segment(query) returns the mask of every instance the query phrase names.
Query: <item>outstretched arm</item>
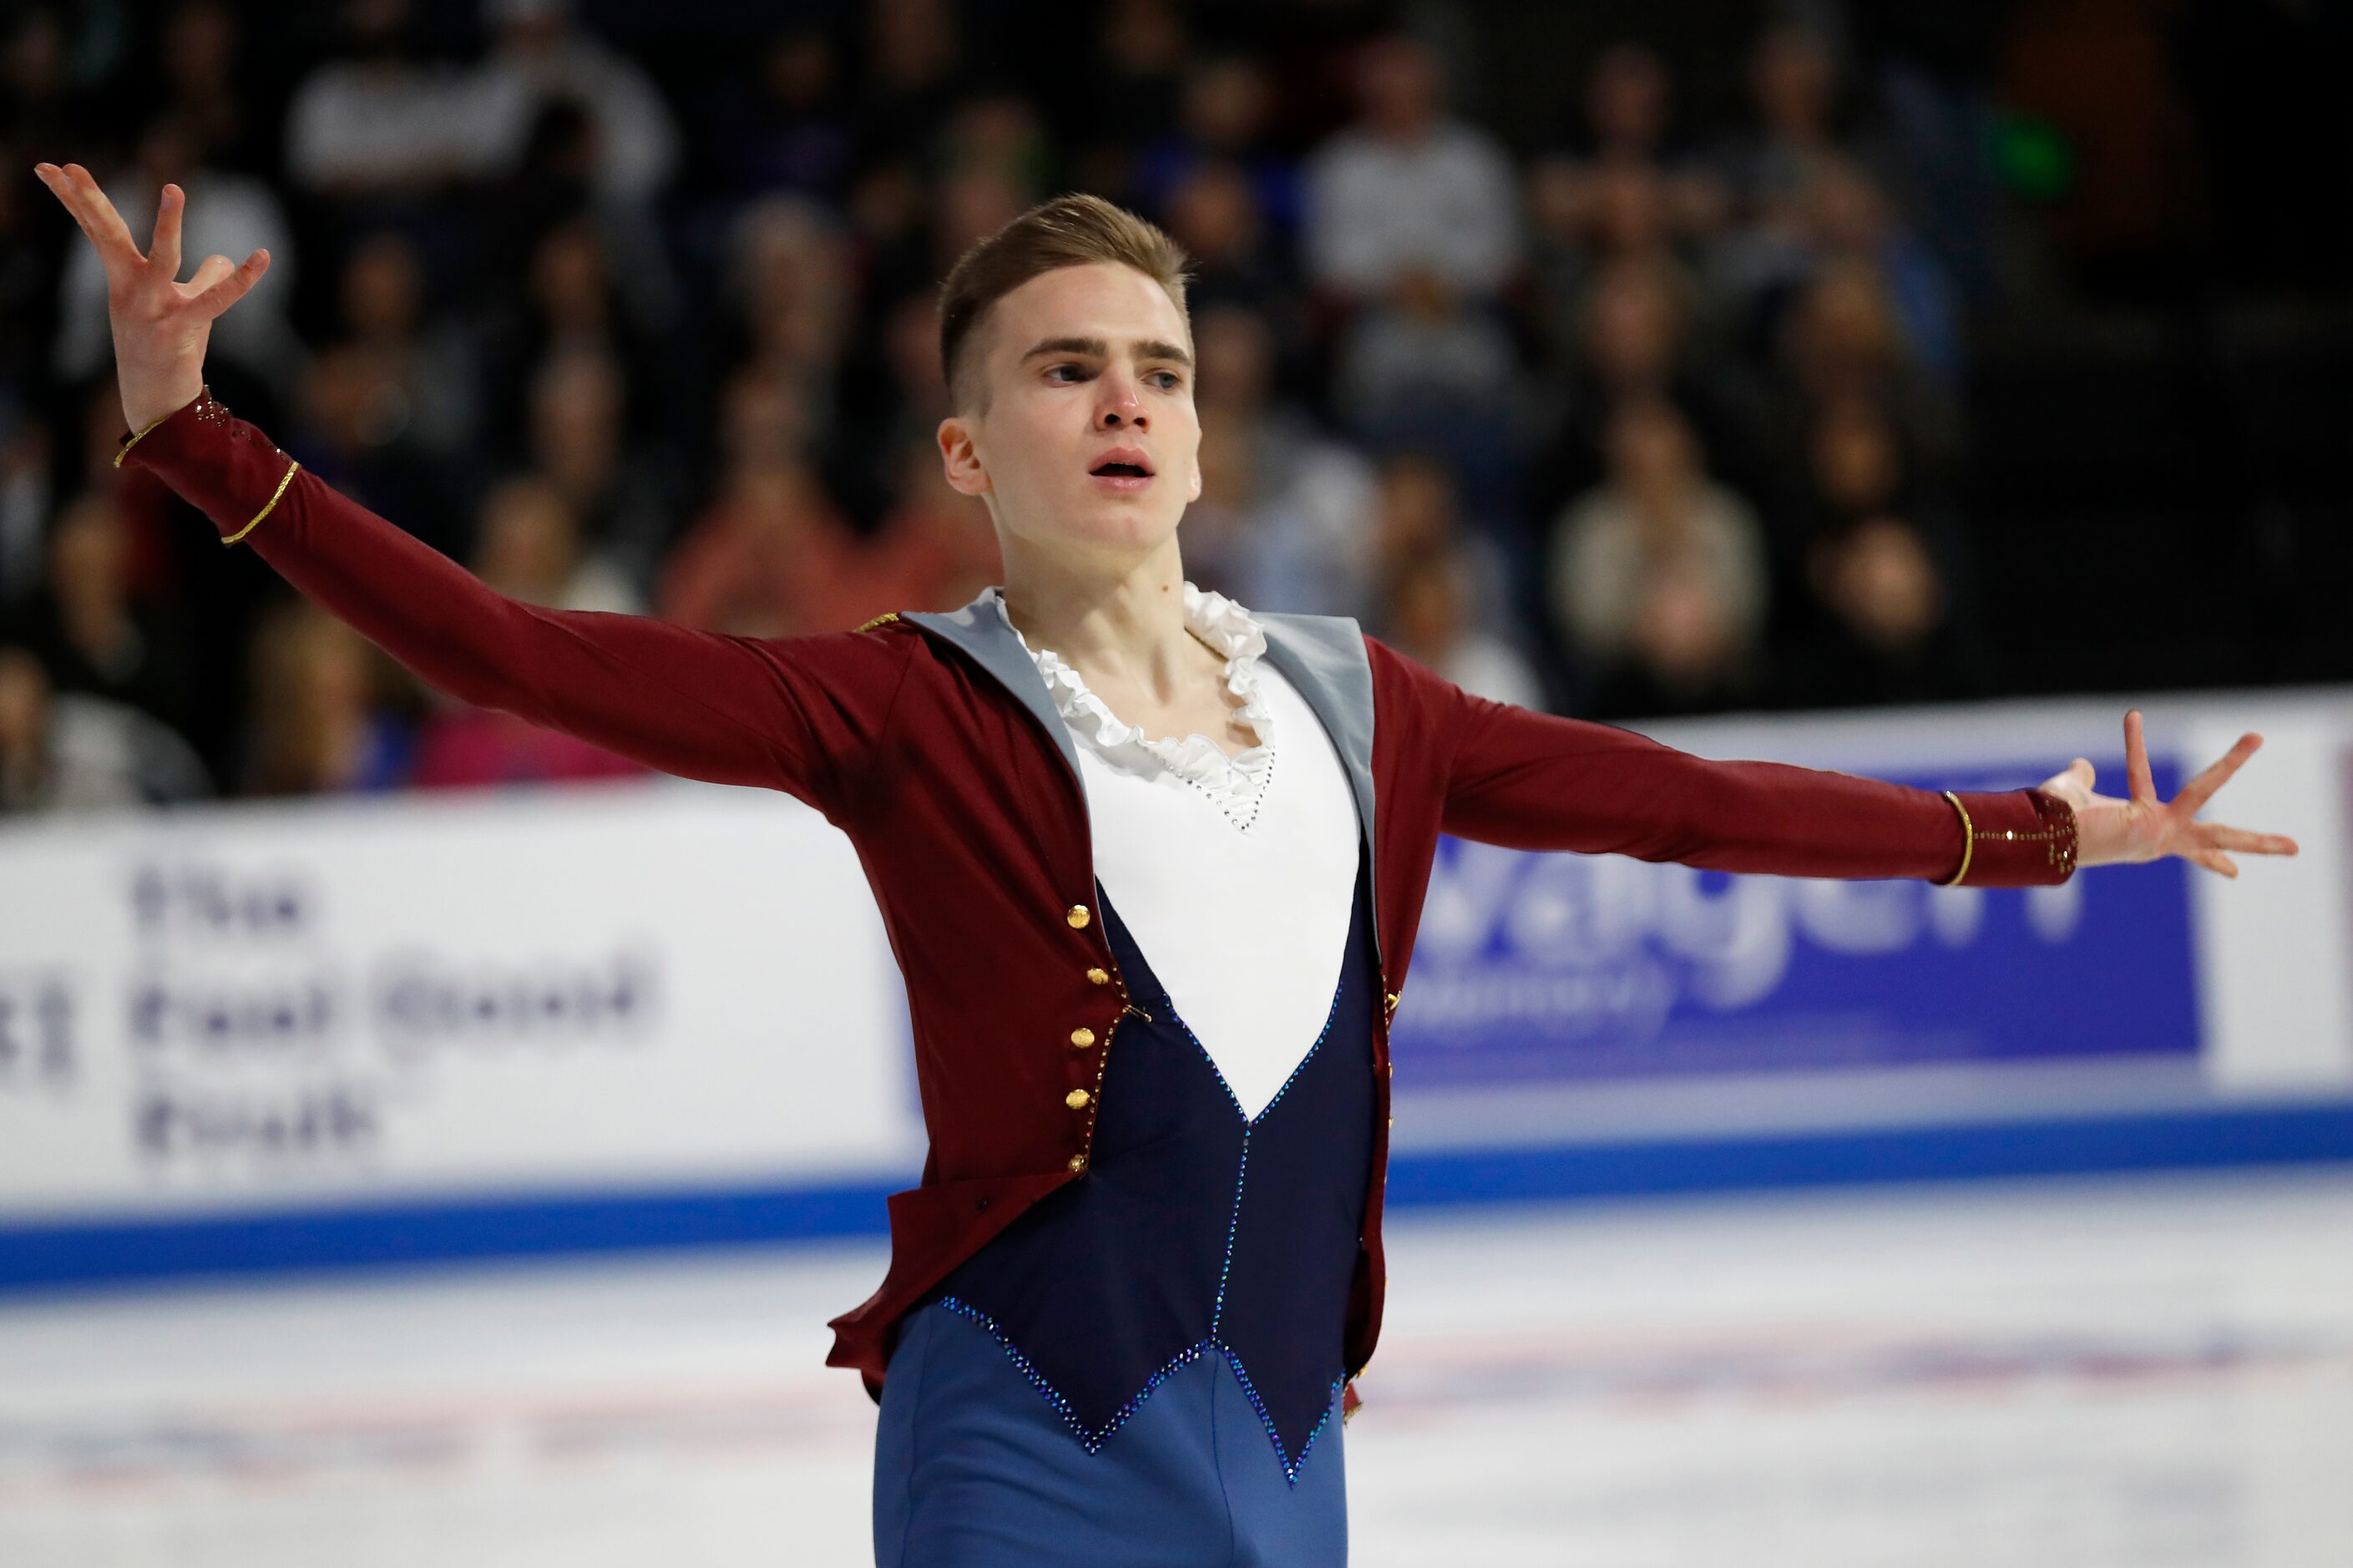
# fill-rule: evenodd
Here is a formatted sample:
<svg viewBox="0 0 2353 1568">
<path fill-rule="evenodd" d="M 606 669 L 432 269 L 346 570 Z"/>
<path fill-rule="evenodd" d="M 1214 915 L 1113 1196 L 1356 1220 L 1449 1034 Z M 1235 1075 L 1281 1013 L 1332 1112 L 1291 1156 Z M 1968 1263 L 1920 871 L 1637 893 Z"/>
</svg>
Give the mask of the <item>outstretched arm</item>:
<svg viewBox="0 0 2353 1568">
<path fill-rule="evenodd" d="M 1787 763 L 1706 760 L 1619 728 L 1527 710 L 1469 694 L 1409 658 L 1369 638 L 1376 658 L 1393 661 L 1417 696 L 1411 710 L 1451 757 L 1442 828 L 1461 837 L 1527 849 L 1617 853 L 1730 871 L 1835 878 L 1909 878 L 1973 886 L 2021 886 L 2064 881 L 2076 865 L 2148 858 L 2209 845 L 2253 852 L 2294 853 L 2289 839 L 2189 823 L 2189 817 L 2254 747 L 2252 737 L 2165 807 L 2139 795 L 2147 758 L 2137 752 L 2138 716 L 2128 723 L 2128 745 L 2139 758 L 2133 803 L 2090 795 L 2087 762 L 2034 789 L 1941 793 Z"/>
<path fill-rule="evenodd" d="M 150 253 L 143 257 L 86 170 L 41 164 L 40 174 L 74 214 L 105 261 L 127 433 L 117 463 L 149 468 L 208 516 L 227 542 L 246 542 L 304 594 L 377 643 L 434 687 L 459 699 L 568 731 L 665 772 L 712 781 L 786 789 L 842 824 L 860 796 L 859 760 L 872 753 L 914 643 L 904 637 L 844 632 L 763 639 L 702 632 L 644 617 L 541 608 L 497 593 L 454 562 L 321 481 L 209 395 L 200 373 L 210 321 L 247 291 L 268 267 L 264 251 L 239 268 L 210 258 L 187 286 L 176 282 L 182 194 L 165 186 Z"/>
</svg>

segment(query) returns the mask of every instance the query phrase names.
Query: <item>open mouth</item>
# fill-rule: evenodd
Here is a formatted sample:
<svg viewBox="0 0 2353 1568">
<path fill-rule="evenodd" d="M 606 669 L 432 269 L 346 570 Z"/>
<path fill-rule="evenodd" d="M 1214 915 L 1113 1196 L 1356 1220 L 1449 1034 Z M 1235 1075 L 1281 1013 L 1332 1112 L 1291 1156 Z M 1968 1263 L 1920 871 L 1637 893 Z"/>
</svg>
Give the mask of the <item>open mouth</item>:
<svg viewBox="0 0 2353 1568">
<path fill-rule="evenodd" d="M 1147 456 L 1137 448 L 1115 448 L 1103 456 L 1090 470 L 1090 479 L 1100 488 L 1116 493 L 1139 493 L 1148 486 L 1154 477 Z"/>
</svg>

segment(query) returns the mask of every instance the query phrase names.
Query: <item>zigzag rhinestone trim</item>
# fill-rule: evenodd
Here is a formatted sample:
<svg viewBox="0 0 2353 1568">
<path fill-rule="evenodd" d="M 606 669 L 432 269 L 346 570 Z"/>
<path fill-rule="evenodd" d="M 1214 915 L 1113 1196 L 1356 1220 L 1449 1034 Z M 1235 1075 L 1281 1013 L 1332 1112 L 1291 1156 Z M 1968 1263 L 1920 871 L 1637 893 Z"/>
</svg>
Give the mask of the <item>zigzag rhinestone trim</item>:
<svg viewBox="0 0 2353 1568">
<path fill-rule="evenodd" d="M 1061 1416 L 1087 1454 L 1095 1455 L 1164 1382 L 1183 1367 L 1214 1350 L 1223 1355 L 1269 1436 L 1289 1486 L 1294 1488 L 1310 1451 L 1330 1418 L 1330 1400 L 1294 1461 L 1283 1449 L 1280 1434 L 1237 1354 L 1214 1335 L 1180 1352 L 1149 1378 L 1100 1429 L 1089 1430 L 1068 1402 L 988 1313 L 955 1296 L 942 1296 L 936 1302 L 986 1330 L 1034 1387 Z M 1332 1383 L 1330 1394 L 1336 1396 L 1347 1379 L 1345 1374 Z"/>
<path fill-rule="evenodd" d="M 1295 1488 L 1297 1477 L 1316 1440 L 1330 1419 L 1333 1400 L 1337 1397 L 1348 1379 L 1345 1373 L 1335 1379 L 1327 1390 L 1326 1408 L 1308 1435 L 1295 1461 L 1284 1454 L 1280 1434 L 1240 1360 L 1230 1348 L 1219 1344 L 1229 1364 L 1261 1420 L 1283 1466 L 1288 1483 Z"/>
<path fill-rule="evenodd" d="M 1062 1416 L 1087 1453 L 1095 1454 L 1170 1374 L 1216 1347 L 1214 1340 L 1205 1340 L 1180 1352 L 1150 1376 L 1141 1389 L 1123 1405 L 1102 1428 L 1090 1431 L 1066 1399 L 1045 1377 L 989 1314 L 955 1296 L 942 1296 L 938 1303 L 988 1331 L 1029 1382 Z"/>
<path fill-rule="evenodd" d="M 1265 1107 L 1255 1117 L 1244 1116 L 1245 1136 L 1275 1108 L 1319 1052 L 1334 1023 L 1349 980 L 1345 973 L 1336 988 L 1324 1023 L 1316 1038 Z M 1173 1005 L 1164 987 L 1161 994 L 1168 1005 L 1168 1016 L 1193 1043 L 1238 1115 L 1242 1115 L 1241 1104 L 1208 1051 Z"/>
</svg>

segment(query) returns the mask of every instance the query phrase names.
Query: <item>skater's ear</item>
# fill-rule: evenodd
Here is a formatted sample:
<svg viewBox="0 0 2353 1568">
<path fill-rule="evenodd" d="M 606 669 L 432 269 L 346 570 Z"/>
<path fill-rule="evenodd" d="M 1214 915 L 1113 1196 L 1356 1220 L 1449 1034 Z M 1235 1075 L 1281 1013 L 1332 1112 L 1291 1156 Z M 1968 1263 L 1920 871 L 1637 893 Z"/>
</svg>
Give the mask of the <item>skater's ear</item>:
<svg viewBox="0 0 2353 1568">
<path fill-rule="evenodd" d="M 948 484 L 961 493 L 973 496 L 986 495 L 992 488 L 990 479 L 979 455 L 971 426 L 961 417 L 952 416 L 943 420 L 937 430 L 937 439 Z M 1198 495 L 1198 482 L 1197 472 L 1194 489 Z"/>
</svg>

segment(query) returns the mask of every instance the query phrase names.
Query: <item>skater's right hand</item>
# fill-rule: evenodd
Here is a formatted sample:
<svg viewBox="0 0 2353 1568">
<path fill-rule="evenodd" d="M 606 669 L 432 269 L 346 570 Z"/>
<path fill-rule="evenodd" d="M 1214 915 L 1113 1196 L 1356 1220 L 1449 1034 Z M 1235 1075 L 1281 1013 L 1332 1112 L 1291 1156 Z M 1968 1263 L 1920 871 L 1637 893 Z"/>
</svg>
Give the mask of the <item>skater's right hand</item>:
<svg viewBox="0 0 2353 1568">
<path fill-rule="evenodd" d="M 269 252 L 259 248 L 239 266 L 220 254 L 206 258 L 187 284 L 178 282 L 185 192 L 171 183 L 163 187 L 150 250 L 142 257 L 121 216 L 85 167 L 40 163 L 35 172 L 66 206 L 94 246 L 105 270 L 120 395 L 126 426 L 138 433 L 195 400 L 203 390 L 203 362 L 212 322 L 248 291 L 269 268 Z"/>
</svg>

